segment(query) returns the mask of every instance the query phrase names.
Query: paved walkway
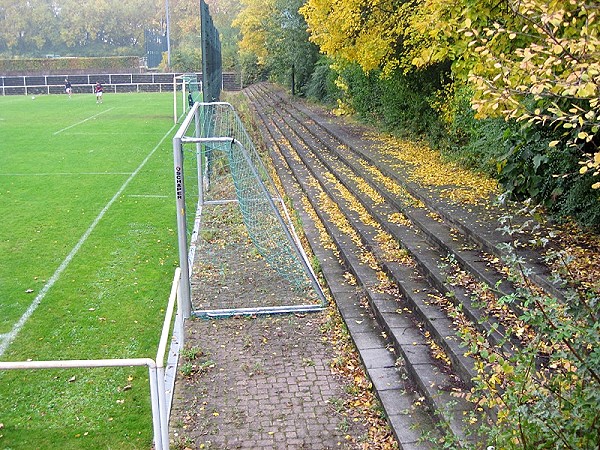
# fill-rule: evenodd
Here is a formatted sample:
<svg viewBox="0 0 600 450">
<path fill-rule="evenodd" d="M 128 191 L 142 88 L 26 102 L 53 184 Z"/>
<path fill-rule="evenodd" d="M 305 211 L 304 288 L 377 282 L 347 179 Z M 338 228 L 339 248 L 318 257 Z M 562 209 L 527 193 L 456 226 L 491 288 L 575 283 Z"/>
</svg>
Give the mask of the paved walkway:
<svg viewBox="0 0 600 450">
<path fill-rule="evenodd" d="M 211 321 L 196 319 L 188 323 L 186 348 L 203 350 L 193 360 L 197 367 L 190 376 L 181 376 L 177 385 L 171 429 L 176 448 L 247 449 L 342 449 L 359 448 L 357 444 L 366 433 L 365 425 L 357 421 L 343 409 L 348 396 L 345 379 L 333 374 L 330 366 L 333 356 L 332 350 L 323 339 L 319 329 L 326 319 L 325 312 L 301 316 L 283 315 L 270 317 L 226 319 Z M 184 355 L 180 376 L 186 370 Z"/>
</svg>

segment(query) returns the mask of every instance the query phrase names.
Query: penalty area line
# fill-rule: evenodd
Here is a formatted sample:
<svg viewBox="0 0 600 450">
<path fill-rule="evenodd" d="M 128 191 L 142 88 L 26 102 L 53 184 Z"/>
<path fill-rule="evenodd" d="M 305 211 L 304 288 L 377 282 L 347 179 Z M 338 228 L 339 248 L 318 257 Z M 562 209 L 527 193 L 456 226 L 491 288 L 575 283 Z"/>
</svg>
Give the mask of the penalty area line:
<svg viewBox="0 0 600 450">
<path fill-rule="evenodd" d="M 0 357 L 2 357 L 8 347 L 15 339 L 27 321 L 35 311 L 51 288 L 58 280 L 63 272 L 83 245 L 87 239 L 111 206 L 118 198 L 129 184 L 140 171 L 178 124 L 174 124 L 171 128 L 160 140 L 158 143 L 123 184 L 111 199 L 104 207 L 76 244 L 43 287 L 25 312 L 13 327 L 9 333 L 0 335 Z"/>
<path fill-rule="evenodd" d="M 102 114 L 106 113 L 114 109 L 114 107 L 112 107 L 92 116 L 74 124 L 64 128 L 53 133 L 53 135 L 56 135 L 69 129 L 84 123 L 101 115 Z"/>
<path fill-rule="evenodd" d="M 170 197 L 166 195 L 162 195 L 144 194 L 131 194 L 127 196 L 129 197 L 138 198 L 168 198 Z"/>
</svg>

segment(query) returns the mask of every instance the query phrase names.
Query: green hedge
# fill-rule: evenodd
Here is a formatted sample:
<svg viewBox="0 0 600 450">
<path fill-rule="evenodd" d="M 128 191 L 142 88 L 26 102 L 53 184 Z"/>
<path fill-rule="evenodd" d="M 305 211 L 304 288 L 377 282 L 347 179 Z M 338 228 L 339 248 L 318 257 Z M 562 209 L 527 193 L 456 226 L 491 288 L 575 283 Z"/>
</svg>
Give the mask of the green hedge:
<svg viewBox="0 0 600 450">
<path fill-rule="evenodd" d="M 115 56 L 113 57 L 81 57 L 47 58 L 15 59 L 0 59 L 0 74 L 35 74 L 66 73 L 74 71 L 88 71 L 92 70 L 97 71 L 109 71 L 138 70 L 139 66 L 139 57 L 135 56 Z"/>
</svg>

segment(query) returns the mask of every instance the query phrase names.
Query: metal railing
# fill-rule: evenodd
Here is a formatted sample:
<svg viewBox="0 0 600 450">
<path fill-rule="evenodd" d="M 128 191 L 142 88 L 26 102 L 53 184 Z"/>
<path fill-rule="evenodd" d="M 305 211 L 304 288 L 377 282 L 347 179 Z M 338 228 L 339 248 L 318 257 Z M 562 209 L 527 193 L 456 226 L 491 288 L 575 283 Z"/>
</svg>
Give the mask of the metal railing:
<svg viewBox="0 0 600 450">
<path fill-rule="evenodd" d="M 0 370 L 62 369 L 75 368 L 94 368 L 147 366 L 149 373 L 149 382 L 152 414 L 154 445 L 155 450 L 169 450 L 169 420 L 178 354 L 183 345 L 183 320 L 180 313 L 181 309 L 179 291 L 181 283 L 181 268 L 176 268 L 158 348 L 155 360 L 148 358 L 76 360 L 32 361 L 4 362 L 0 361 Z M 171 344 L 166 366 L 165 358 L 169 337 L 171 337 Z M 173 315 L 176 304 L 178 313 L 173 324 Z"/>
<path fill-rule="evenodd" d="M 23 75 L 16 76 L 0 76 L 0 96 L 17 95 L 34 95 L 65 94 L 64 78 L 69 78 L 72 84 L 73 94 L 86 94 L 93 93 L 93 88 L 96 82 L 100 81 L 103 85 L 105 92 L 112 93 L 147 92 L 171 92 L 173 88 L 173 82 L 175 78 L 182 75 L 181 73 L 144 73 L 140 74 L 58 75 L 27 76 Z M 221 73 L 220 89 L 232 91 L 241 89 L 241 74 L 232 72 Z M 203 79 L 202 73 L 196 73 L 199 81 Z"/>
</svg>

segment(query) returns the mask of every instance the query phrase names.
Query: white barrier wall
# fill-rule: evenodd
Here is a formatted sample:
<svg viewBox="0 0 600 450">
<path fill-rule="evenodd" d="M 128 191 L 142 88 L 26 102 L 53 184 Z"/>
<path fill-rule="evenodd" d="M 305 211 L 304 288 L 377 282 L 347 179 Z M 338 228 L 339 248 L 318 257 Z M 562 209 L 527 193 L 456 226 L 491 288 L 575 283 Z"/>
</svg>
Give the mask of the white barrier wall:
<svg viewBox="0 0 600 450">
<path fill-rule="evenodd" d="M 105 92 L 119 93 L 132 92 L 173 92 L 173 78 L 182 74 L 176 73 L 137 73 L 133 74 L 100 74 L 76 75 L 20 76 L 0 76 L 0 95 L 27 95 L 60 94 L 64 93 L 64 84 L 66 77 L 71 82 L 73 93 L 93 93 L 93 86 L 99 81 L 103 85 Z M 223 90 L 237 90 L 241 88 L 239 75 L 234 73 L 223 73 Z M 198 73 L 198 80 L 202 82 L 202 74 Z"/>
</svg>

